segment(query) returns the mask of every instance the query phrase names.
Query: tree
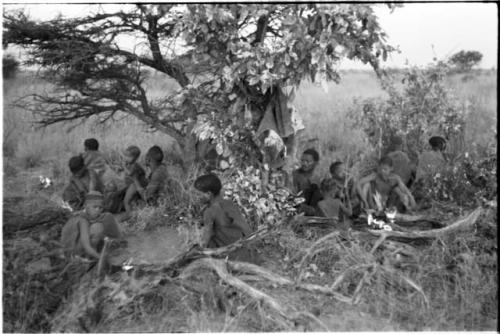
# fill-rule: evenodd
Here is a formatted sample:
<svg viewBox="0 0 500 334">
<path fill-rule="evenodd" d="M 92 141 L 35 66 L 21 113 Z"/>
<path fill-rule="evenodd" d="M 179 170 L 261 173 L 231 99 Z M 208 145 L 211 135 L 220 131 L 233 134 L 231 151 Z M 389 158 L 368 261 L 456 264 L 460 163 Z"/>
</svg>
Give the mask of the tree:
<svg viewBox="0 0 500 334">
<path fill-rule="evenodd" d="M 483 55 L 477 51 L 469 51 L 461 50 L 450 57 L 448 61 L 450 65 L 454 66 L 458 70 L 464 72 L 469 72 L 473 67 L 478 65 L 482 59 Z"/>
<path fill-rule="evenodd" d="M 261 115 L 280 87 L 298 85 L 303 79 L 340 81 L 335 67 L 342 58 L 357 59 L 379 71 L 379 58 L 385 59 L 392 48 L 385 43 L 385 34 L 381 29 L 371 6 L 359 4 L 284 4 L 150 5 L 137 5 L 117 12 L 92 14 L 82 18 L 64 19 L 60 17 L 49 22 L 35 22 L 22 13 L 4 13 L 4 41 L 29 48 L 30 64 L 40 66 L 42 77 L 56 84 L 57 89 L 49 95 L 36 94 L 20 101 L 25 108 L 39 114 L 41 126 L 96 116 L 102 122 L 114 119 L 120 112 L 135 116 L 155 130 L 161 131 L 177 140 L 186 153 L 192 152 L 194 143 L 192 136 L 194 126 L 202 120 L 218 133 L 242 118 L 245 110 L 251 109 Z M 176 81 L 180 87 L 175 93 L 158 98 L 148 96 L 145 84 L 149 69 L 162 73 Z M 136 42 L 137 49 L 128 50 L 118 42 L 126 34 L 144 42 Z"/>
</svg>

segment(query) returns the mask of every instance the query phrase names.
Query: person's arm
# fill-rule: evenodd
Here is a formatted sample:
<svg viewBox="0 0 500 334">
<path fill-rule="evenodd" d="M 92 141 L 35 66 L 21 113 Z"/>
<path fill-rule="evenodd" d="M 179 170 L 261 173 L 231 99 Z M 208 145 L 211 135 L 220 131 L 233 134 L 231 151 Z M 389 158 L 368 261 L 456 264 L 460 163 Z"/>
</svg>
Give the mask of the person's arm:
<svg viewBox="0 0 500 334">
<path fill-rule="evenodd" d="M 78 191 L 76 190 L 72 184 L 68 184 L 70 185 L 67 185 L 63 192 L 62 197 L 63 201 L 68 203 L 72 210 L 76 211 L 76 210 L 80 209 L 83 204 L 84 200 L 80 195 Z"/>
<path fill-rule="evenodd" d="M 206 209 L 203 215 L 203 223 L 204 225 L 201 234 L 200 246 L 203 248 L 207 247 L 213 234 L 213 231 L 214 219 L 210 209 L 208 209 L 210 208 Z"/>
<path fill-rule="evenodd" d="M 348 217 L 352 216 L 352 209 L 348 206 L 343 205 L 340 201 L 339 206 L 339 208 L 342 213 L 346 216 Z"/>
<path fill-rule="evenodd" d="M 231 219 L 233 223 L 234 224 L 240 228 L 245 236 L 247 236 L 252 233 L 252 231 L 249 225 L 241 213 L 233 203 L 232 205 L 228 205 L 225 209 L 226 209 L 226 213 Z"/>
<path fill-rule="evenodd" d="M 80 241 L 86 253 L 91 256 L 97 259 L 101 258 L 100 257 L 100 254 L 91 246 L 90 241 L 90 229 L 89 224 L 86 220 L 82 219 L 78 222 L 78 223 L 80 234 Z"/>
</svg>

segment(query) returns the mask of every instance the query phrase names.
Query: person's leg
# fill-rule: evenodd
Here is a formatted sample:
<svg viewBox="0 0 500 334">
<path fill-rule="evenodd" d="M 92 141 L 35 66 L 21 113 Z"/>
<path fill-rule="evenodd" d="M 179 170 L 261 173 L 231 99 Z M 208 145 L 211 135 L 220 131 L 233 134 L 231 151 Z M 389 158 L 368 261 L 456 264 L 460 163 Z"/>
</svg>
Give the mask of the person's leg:
<svg viewBox="0 0 500 334">
<path fill-rule="evenodd" d="M 134 183 L 132 183 L 127 189 L 125 194 L 123 202 L 125 209 L 125 210 L 129 216 L 131 214 L 132 210 L 131 204 L 133 199 L 137 192 L 137 189 Z"/>
<path fill-rule="evenodd" d="M 366 198 L 366 200 L 368 204 L 368 208 L 364 208 L 367 209 L 371 209 L 376 208 L 376 204 L 375 206 L 372 194 L 373 195 L 371 187 L 371 185 L 368 181 L 368 183 L 364 184 L 362 188 L 362 197 Z"/>
<path fill-rule="evenodd" d="M 89 234 L 90 239 L 90 243 L 93 248 L 97 251 L 100 252 L 104 239 L 104 225 L 101 223 L 95 223 L 90 226 L 90 236 Z"/>
</svg>

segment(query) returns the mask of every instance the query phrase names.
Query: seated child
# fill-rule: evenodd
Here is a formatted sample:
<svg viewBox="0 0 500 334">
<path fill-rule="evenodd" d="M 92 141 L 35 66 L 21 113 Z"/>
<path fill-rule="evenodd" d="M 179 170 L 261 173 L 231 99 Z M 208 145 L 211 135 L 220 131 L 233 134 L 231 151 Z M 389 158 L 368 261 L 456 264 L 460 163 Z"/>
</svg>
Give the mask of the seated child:
<svg viewBox="0 0 500 334">
<path fill-rule="evenodd" d="M 106 170 L 106 162 L 101 152 L 98 150 L 99 146 L 99 142 L 94 138 L 89 138 L 84 141 L 84 153 L 82 154 L 83 160 L 84 158 L 85 166 L 89 169 L 95 171 L 98 176 L 102 178 L 102 177 Z"/>
<path fill-rule="evenodd" d="M 293 188 L 296 193 L 301 192 L 305 200 L 299 209 L 307 215 L 312 216 L 316 215 L 316 208 L 317 204 L 322 198 L 321 193 L 317 184 L 313 183 L 312 179 L 314 175 L 314 171 L 319 161 L 319 155 L 317 151 L 313 149 L 308 149 L 303 152 L 301 159 L 301 167 L 292 173 L 293 183 Z"/>
<path fill-rule="evenodd" d="M 125 163 L 125 193 L 123 203 L 126 212 L 130 214 L 131 212 L 131 203 L 134 198 L 138 193 L 135 183 L 135 179 L 141 187 L 145 187 L 147 183 L 145 172 L 141 165 L 137 161 L 141 153 L 140 149 L 136 146 L 130 146 L 124 151 Z"/>
<path fill-rule="evenodd" d="M 348 207 L 344 206 L 340 199 L 341 186 L 340 188 L 338 184 L 334 179 L 325 179 L 321 184 L 321 191 L 323 195 L 324 199 L 318 202 L 318 212 L 321 216 L 331 218 L 335 218 L 342 222 L 344 217 L 350 217 L 352 214 L 352 210 Z"/>
<path fill-rule="evenodd" d="M 68 165 L 72 175 L 69 182 L 64 189 L 62 196 L 63 200 L 68 203 L 73 210 L 80 210 L 83 208 L 85 200 L 85 195 L 90 191 L 94 190 L 103 192 L 104 186 L 100 177 L 92 170 L 87 169 L 84 163 L 84 159 L 80 156 L 74 156 L 69 161 Z"/>
<path fill-rule="evenodd" d="M 113 238 L 117 239 L 121 238 L 121 233 L 117 224 L 112 214 L 108 213 L 103 213 L 103 197 L 100 192 L 92 191 L 86 195 L 85 202 L 85 210 L 82 212 L 71 217 L 62 229 L 61 238 L 61 243 L 67 256 L 77 255 L 90 257 L 98 260 L 100 256 L 99 251 L 101 250 L 105 237 Z"/>
<path fill-rule="evenodd" d="M 207 203 L 208 205 L 203 214 L 203 229 L 200 247 L 215 248 L 226 246 L 252 233 L 251 229 L 237 206 L 232 202 L 223 198 L 221 194 L 222 186 L 220 179 L 215 174 L 209 174 L 198 177 L 195 181 L 194 187 L 203 202 Z M 235 259 L 250 262 L 255 262 L 255 258 L 247 248 L 241 248 L 229 255 L 230 259 Z"/>
<path fill-rule="evenodd" d="M 150 170 L 150 174 L 146 185 L 141 184 L 137 178 L 133 178 L 137 191 L 146 202 L 150 204 L 155 205 L 160 197 L 163 195 L 168 178 L 168 174 L 166 166 L 162 163 L 164 156 L 160 147 L 155 145 L 150 148 L 147 153 L 145 159 L 146 165 Z"/>
<path fill-rule="evenodd" d="M 417 206 L 411 193 L 399 176 L 392 172 L 392 160 L 388 157 L 383 157 L 379 162 L 377 169 L 377 171 L 363 178 L 358 182 L 357 191 L 365 208 L 377 210 L 379 209 L 374 198 L 376 194 L 380 194 L 382 208 L 396 206 L 400 212 L 405 210 L 403 209 L 411 210 Z"/>
</svg>

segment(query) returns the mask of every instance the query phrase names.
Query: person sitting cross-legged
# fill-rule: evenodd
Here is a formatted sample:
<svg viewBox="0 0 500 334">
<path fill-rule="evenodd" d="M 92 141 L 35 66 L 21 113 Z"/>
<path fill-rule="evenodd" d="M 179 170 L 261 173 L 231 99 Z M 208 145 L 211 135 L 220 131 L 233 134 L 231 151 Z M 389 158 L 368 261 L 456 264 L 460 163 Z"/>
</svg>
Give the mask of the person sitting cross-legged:
<svg viewBox="0 0 500 334">
<path fill-rule="evenodd" d="M 62 229 L 61 236 L 61 242 L 66 256 L 72 256 L 76 255 L 81 256 L 88 257 L 92 259 L 99 259 L 101 250 L 105 237 L 116 239 L 121 239 L 121 233 L 119 227 L 112 214 L 103 212 L 103 196 L 100 192 L 92 191 L 86 195 L 84 211 L 74 215 L 69 219 Z"/>
</svg>

